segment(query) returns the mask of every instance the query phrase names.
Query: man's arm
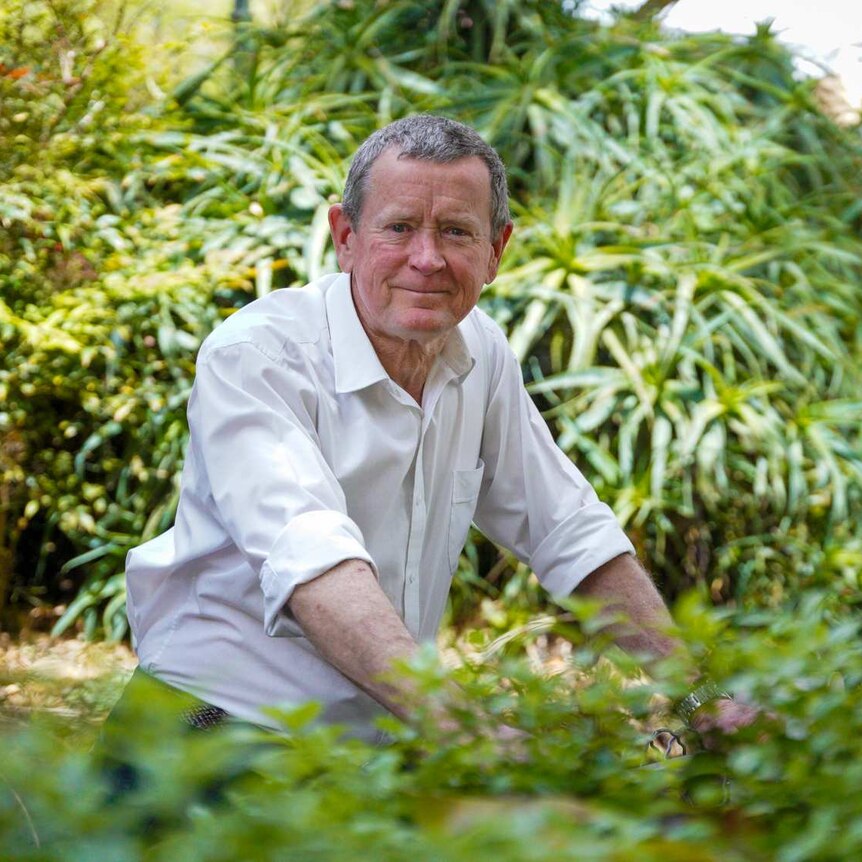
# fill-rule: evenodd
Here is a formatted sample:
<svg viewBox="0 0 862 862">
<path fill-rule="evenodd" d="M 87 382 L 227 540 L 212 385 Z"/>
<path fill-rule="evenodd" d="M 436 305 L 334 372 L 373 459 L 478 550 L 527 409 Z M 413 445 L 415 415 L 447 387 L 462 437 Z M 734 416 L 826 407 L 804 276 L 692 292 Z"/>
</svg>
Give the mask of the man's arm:
<svg viewBox="0 0 862 862">
<path fill-rule="evenodd" d="M 577 596 L 600 601 L 608 611 L 621 615 L 625 619 L 608 627 L 618 645 L 630 653 L 652 660 L 660 659 L 682 650 L 682 643 L 670 635 L 673 623 L 666 606 L 651 578 L 633 555 L 623 554 L 610 560 L 591 573 L 574 591 Z"/>
<path fill-rule="evenodd" d="M 326 660 L 387 709 L 403 720 L 409 719 L 412 694 L 408 683 L 399 684 L 391 675 L 394 664 L 413 655 L 417 649 L 417 644 L 379 585 L 370 567 L 361 560 L 346 560 L 315 579 L 297 586 L 288 602 L 289 608 L 308 639 Z"/>
<path fill-rule="evenodd" d="M 683 644 L 671 634 L 673 623 L 665 604 L 649 575 L 632 555 L 624 554 L 609 561 L 590 574 L 575 590 L 576 595 L 601 601 L 609 611 L 619 613 L 625 619 L 608 627 L 618 645 L 627 651 L 654 661 L 684 650 Z M 730 733 L 753 722 L 759 711 L 752 706 L 724 697 L 711 704 L 704 706 L 693 715 L 691 723 L 696 731 L 706 734 L 715 731 Z M 691 676 L 692 682 L 697 674 L 693 667 Z"/>
<path fill-rule="evenodd" d="M 288 603 L 291 611 L 307 637 L 326 660 L 401 720 L 410 720 L 417 695 L 408 679 L 400 680 L 391 674 L 395 664 L 412 656 L 418 646 L 378 584 L 369 566 L 360 560 L 347 560 L 315 579 L 296 587 Z M 575 591 L 578 595 L 604 602 L 608 610 L 620 612 L 627 620 L 609 627 L 617 643 L 628 651 L 657 660 L 684 648 L 670 633 L 672 620 L 662 599 L 649 576 L 633 556 L 626 554 L 613 559 L 590 574 Z M 728 732 L 751 723 L 758 713 L 751 707 L 727 699 L 718 701 L 716 710 L 703 709 L 696 714 L 693 724 L 698 731 L 705 732 L 715 729 Z"/>
<path fill-rule="evenodd" d="M 315 579 L 297 586 L 287 604 L 308 639 L 327 661 L 402 721 L 408 722 L 415 717 L 414 705 L 418 705 L 421 696 L 408 678 L 390 673 L 397 663 L 413 655 L 419 647 L 380 587 L 369 566 L 361 560 L 347 560 Z M 458 722 L 448 713 L 447 704 L 461 701 L 461 690 L 454 684 L 447 689 L 445 700 L 431 705 L 436 722 L 442 730 L 459 731 Z M 524 732 L 498 723 L 492 733 L 513 757 L 522 756 L 517 747 L 524 738 Z"/>
</svg>

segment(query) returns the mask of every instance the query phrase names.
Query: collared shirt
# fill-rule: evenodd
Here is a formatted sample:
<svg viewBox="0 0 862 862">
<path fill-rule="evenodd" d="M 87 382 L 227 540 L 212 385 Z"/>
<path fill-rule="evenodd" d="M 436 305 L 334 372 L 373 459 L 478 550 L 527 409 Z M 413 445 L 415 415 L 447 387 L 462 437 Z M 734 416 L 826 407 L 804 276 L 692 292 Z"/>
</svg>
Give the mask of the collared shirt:
<svg viewBox="0 0 862 862">
<path fill-rule="evenodd" d="M 382 709 L 316 652 L 286 607 L 293 590 L 348 559 L 366 560 L 411 634 L 419 641 L 433 639 L 443 614 L 452 577 L 471 522 L 530 566 L 553 595 L 568 595 L 584 577 L 609 559 L 633 550 L 613 514 L 556 444 L 521 383 L 520 369 L 500 328 L 476 308 L 450 334 L 429 375 L 420 405 L 388 377 L 357 316 L 347 274 L 325 276 L 302 289 L 281 289 L 248 305 L 215 330 L 201 348 L 188 409 L 190 436 L 174 528 L 130 552 L 127 561 L 128 609 L 134 644 L 144 670 L 241 718 L 277 729 L 278 722 L 262 708 L 320 701 L 323 720 L 347 724 L 356 735 L 374 738 L 372 720 Z"/>
</svg>

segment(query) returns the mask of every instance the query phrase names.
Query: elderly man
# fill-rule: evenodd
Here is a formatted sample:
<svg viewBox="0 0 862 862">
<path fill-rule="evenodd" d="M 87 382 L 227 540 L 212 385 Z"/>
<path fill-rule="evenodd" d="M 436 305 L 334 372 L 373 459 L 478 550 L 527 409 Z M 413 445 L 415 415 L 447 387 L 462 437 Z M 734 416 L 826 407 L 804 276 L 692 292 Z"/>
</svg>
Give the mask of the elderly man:
<svg viewBox="0 0 862 862">
<path fill-rule="evenodd" d="M 373 720 L 383 709 L 409 720 L 411 693 L 384 673 L 436 634 L 459 555 L 471 522 L 531 566 L 546 589 L 558 597 L 577 593 L 606 601 L 626 613 L 632 624 L 618 635 L 622 647 L 662 657 L 673 649 L 666 609 L 612 513 L 556 445 L 523 387 L 519 366 L 499 328 L 476 305 L 483 286 L 493 280 L 511 233 L 504 164 L 471 128 L 439 117 L 417 116 L 393 123 L 372 135 L 355 154 L 341 204 L 332 206 L 328 220 L 342 274 L 325 276 L 301 289 L 279 290 L 241 309 L 208 338 L 200 352 L 188 413 L 191 433 L 175 528 L 129 553 L 127 572 L 129 616 L 142 671 L 203 701 L 191 720 L 206 723 L 226 715 L 277 728 L 263 708 L 318 700 L 324 721 L 342 723 L 364 739 L 376 738 Z M 689 704 L 696 706 L 716 692 L 700 690 Z"/>
</svg>

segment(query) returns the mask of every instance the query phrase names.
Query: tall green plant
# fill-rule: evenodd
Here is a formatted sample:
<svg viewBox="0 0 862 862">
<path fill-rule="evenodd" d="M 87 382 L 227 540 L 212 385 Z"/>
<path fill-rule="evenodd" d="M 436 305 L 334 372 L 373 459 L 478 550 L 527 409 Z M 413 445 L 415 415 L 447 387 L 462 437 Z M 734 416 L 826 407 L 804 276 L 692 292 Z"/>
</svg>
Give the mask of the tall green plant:
<svg viewBox="0 0 862 862">
<path fill-rule="evenodd" d="M 691 579 L 708 582 L 718 598 L 753 596 L 770 602 L 805 583 L 813 565 L 841 546 L 844 570 L 819 569 L 839 588 L 858 589 L 851 560 L 859 561 L 859 535 L 847 520 L 859 507 L 861 470 L 858 344 L 860 248 L 853 229 L 859 147 L 817 113 L 804 87 L 794 81 L 785 55 L 761 33 L 776 82 L 756 78 L 765 50 L 724 41 L 692 63 L 693 40 L 645 46 L 642 57 L 571 100 L 557 116 L 559 146 L 568 147 L 555 201 L 542 198 L 521 213 L 522 243 L 489 294 L 501 319 L 511 321 L 511 343 L 524 362 L 533 356 L 533 392 L 544 397 L 561 446 L 583 460 L 671 589 Z M 733 86 L 744 78 L 748 94 Z"/>
</svg>

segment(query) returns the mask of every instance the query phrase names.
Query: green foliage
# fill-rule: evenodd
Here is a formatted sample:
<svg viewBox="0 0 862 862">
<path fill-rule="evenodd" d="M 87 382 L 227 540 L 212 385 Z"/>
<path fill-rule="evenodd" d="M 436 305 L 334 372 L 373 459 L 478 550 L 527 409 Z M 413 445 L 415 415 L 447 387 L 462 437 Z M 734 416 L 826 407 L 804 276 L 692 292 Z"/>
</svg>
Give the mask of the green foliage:
<svg viewBox="0 0 862 862">
<path fill-rule="evenodd" d="M 583 79 L 570 41 L 556 45 L 553 80 L 530 116 L 543 118 L 533 153 L 533 166 L 547 165 L 553 194 L 545 194 L 540 170 L 535 170 L 528 204 L 517 212 L 520 237 L 485 300 L 510 330 L 510 342 L 534 377 L 533 393 L 544 396 L 560 445 L 583 465 L 671 592 L 691 580 L 710 583 L 717 598 L 737 597 L 772 602 L 818 575 L 858 595 L 859 535 L 853 526 L 860 501 L 859 300 L 860 248 L 854 227 L 858 220 L 858 138 L 841 135 L 813 106 L 807 86 L 794 81 L 788 57 L 765 32 L 748 44 L 715 37 L 624 43 L 623 24 L 591 40 L 606 62 L 601 75 Z M 824 562 L 840 547 L 853 560 L 843 572 Z M 497 143 L 505 153 L 508 133 Z"/>
<path fill-rule="evenodd" d="M 388 719 L 391 744 L 377 748 L 339 738 L 338 729 L 313 726 L 313 708 L 281 713 L 290 735 L 277 739 L 249 728 L 184 735 L 155 697 L 116 731 L 114 745 L 140 773 L 138 789 L 107 804 L 107 777 L 80 748 L 35 725 L 3 739 L 7 756 L 0 773 L 0 838 L 6 859 L 209 860 L 341 859 L 438 860 L 669 860 L 849 860 L 862 853 L 858 814 L 862 805 L 862 651 L 858 623 L 839 611 L 833 594 L 812 594 L 793 611 L 730 614 L 709 609 L 689 596 L 677 610 L 685 639 L 718 680 L 765 707 L 759 721 L 708 753 L 686 736 L 693 755 L 664 762 L 646 755 L 650 729 L 668 721 L 661 705 L 686 687 L 678 667 L 659 668 L 654 683 L 632 675 L 633 663 L 602 657 L 601 625 L 595 606 L 571 604 L 568 622 L 553 625 L 574 642 L 570 660 L 554 675 L 532 673 L 520 656 L 531 637 L 509 642 L 504 652 L 471 659 L 456 672 L 443 671 L 431 653 L 420 656 L 409 672 L 436 711 L 418 715 L 410 728 Z M 495 742 L 495 731 L 503 721 L 530 733 L 520 749 Z M 458 730 L 441 730 L 439 705 L 448 703 Z M 454 678 L 461 687 L 456 701 L 449 696 Z"/>
<path fill-rule="evenodd" d="M 121 14 L 108 27 L 92 2 L 41 3 L 9 3 L 0 14 L 0 90 L 4 107 L 0 124 L 0 262 L 0 338 L 6 359 L 0 373 L 0 611 L 10 593 L 13 601 L 66 598 L 81 589 L 57 631 L 82 614 L 86 632 L 121 637 L 125 630 L 122 572 L 125 551 L 143 538 L 170 526 L 186 435 L 184 408 L 193 372 L 193 352 L 221 315 L 250 284 L 217 258 L 190 260 L 190 244 L 203 242 L 181 219 L 177 206 L 161 197 L 155 181 L 137 174 L 142 164 L 160 157 L 147 141 L 162 124 L 146 87 L 143 46 L 120 34 L 128 26 Z"/>
<path fill-rule="evenodd" d="M 86 613 L 86 630 L 122 633 L 122 560 L 126 548 L 170 523 L 185 435 L 182 412 L 196 346 L 220 317 L 258 293 L 298 284 L 335 267 L 326 224 L 326 207 L 339 196 L 351 153 L 371 130 L 410 111 L 435 111 L 472 123 L 500 152 L 509 167 L 517 227 L 503 270 L 481 302 L 505 329 L 557 438 L 614 508 L 670 596 L 694 582 L 708 587 L 714 600 L 774 604 L 814 584 L 826 584 L 849 602 L 858 602 L 862 551 L 862 459 L 860 383 L 860 146 L 858 130 L 840 130 L 816 109 L 811 83 L 795 79 L 790 55 L 766 28 L 747 41 L 720 35 L 674 37 L 624 17 L 608 28 L 576 17 L 576 4 L 476 0 L 320 2 L 214 46 L 210 63 L 181 81 L 153 78 L 141 45 L 94 0 L 31 4 L 17 0 L 0 11 L 0 220 L 0 337 L 9 360 L 0 375 L 0 596 L 22 601 L 64 601 L 83 588 L 60 627 Z M 461 562 L 453 620 L 473 614 L 478 592 L 534 608 L 537 592 L 528 572 L 476 539 Z"/>
</svg>

